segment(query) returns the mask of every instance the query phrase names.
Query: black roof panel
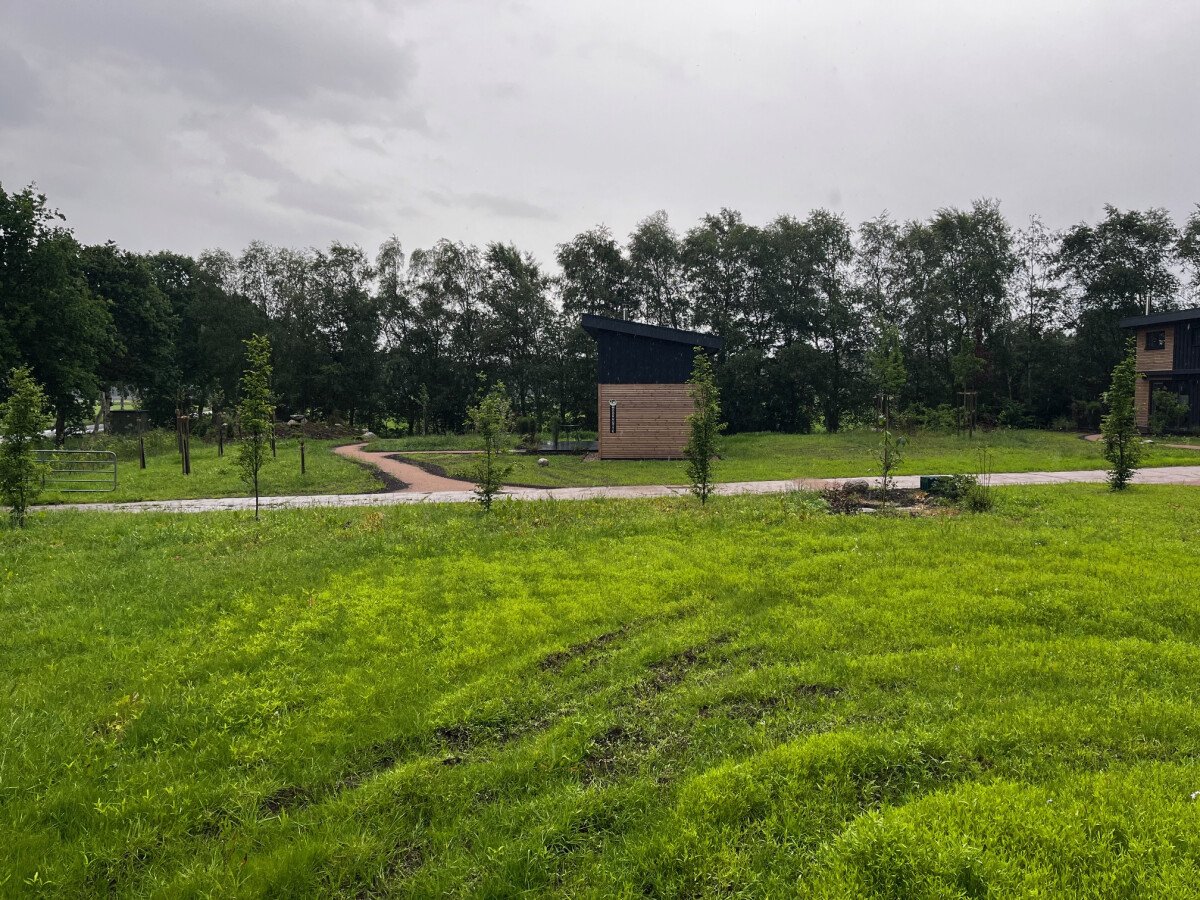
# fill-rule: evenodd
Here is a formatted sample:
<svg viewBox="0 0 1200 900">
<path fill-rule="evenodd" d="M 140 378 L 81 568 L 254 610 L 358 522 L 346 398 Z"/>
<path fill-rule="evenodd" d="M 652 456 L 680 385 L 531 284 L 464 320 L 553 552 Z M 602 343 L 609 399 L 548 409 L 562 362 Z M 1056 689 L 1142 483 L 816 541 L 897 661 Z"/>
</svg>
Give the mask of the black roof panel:
<svg viewBox="0 0 1200 900">
<path fill-rule="evenodd" d="M 658 340 L 674 342 L 717 350 L 721 349 L 724 343 L 722 338 L 716 335 L 667 327 L 591 314 L 583 314 L 581 324 L 583 329 L 594 337 L 598 331 L 614 332 Z"/>
<path fill-rule="evenodd" d="M 1119 324 L 1121 328 L 1133 328 L 1152 325 L 1163 324 L 1200 319 L 1200 308 L 1192 308 L 1188 309 L 1168 311 L 1155 314 L 1123 318 Z"/>
</svg>

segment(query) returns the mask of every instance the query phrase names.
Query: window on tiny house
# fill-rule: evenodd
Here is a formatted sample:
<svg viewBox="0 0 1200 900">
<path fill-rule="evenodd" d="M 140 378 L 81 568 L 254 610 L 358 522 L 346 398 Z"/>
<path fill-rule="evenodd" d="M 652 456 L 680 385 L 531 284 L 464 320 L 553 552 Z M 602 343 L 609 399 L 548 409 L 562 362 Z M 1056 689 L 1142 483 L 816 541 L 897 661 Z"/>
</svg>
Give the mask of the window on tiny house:
<svg viewBox="0 0 1200 900">
<path fill-rule="evenodd" d="M 1158 350 L 1164 350 L 1166 343 L 1166 334 L 1165 330 L 1151 330 L 1146 332 L 1145 337 L 1145 350 L 1149 351 Z"/>
</svg>

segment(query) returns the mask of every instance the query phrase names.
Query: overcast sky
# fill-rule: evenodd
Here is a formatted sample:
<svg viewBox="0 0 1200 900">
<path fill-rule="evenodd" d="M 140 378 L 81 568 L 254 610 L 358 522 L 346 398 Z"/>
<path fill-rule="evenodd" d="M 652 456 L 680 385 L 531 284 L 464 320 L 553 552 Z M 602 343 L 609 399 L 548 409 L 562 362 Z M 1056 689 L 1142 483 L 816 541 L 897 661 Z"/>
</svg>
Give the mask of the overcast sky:
<svg viewBox="0 0 1200 900">
<path fill-rule="evenodd" d="M 394 232 L 408 249 L 444 238 L 513 241 L 549 262 L 555 244 L 601 222 L 623 237 L 643 217 L 661 207 L 682 232 L 706 212 L 730 205 L 757 223 L 823 206 L 859 221 L 887 209 L 901 219 L 996 196 L 1014 224 L 1037 210 L 1054 226 L 1097 217 L 1103 205 L 1167 207 L 1180 219 L 1200 200 L 1200 3 L 1195 0 L 957 0 L 890 0 L 501 2 L 497 0 L 313 0 L 287 3 L 262 0 L 4 0 L 0 5 L 0 184 L 12 191 L 34 180 L 87 243 L 112 239 L 134 250 L 240 248 L 253 239 L 298 246 L 354 241 L 370 249 Z"/>
</svg>

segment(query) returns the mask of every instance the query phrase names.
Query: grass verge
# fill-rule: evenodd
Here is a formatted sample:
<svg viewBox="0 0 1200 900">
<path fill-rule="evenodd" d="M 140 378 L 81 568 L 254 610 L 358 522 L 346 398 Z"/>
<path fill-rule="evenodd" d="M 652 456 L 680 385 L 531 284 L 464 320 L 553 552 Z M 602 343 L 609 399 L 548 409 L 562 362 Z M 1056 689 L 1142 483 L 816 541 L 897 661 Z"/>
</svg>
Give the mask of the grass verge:
<svg viewBox="0 0 1200 900">
<path fill-rule="evenodd" d="M 136 457 L 118 460 L 118 488 L 113 492 L 77 493 L 47 488 L 37 499 L 38 504 L 118 502 L 246 496 L 250 493 L 240 478 L 236 463 L 237 446 L 228 444 L 223 457 L 218 457 L 216 445 L 194 441 L 191 448 L 191 475 L 182 475 L 180 458 L 174 449 L 147 456 L 147 469 L 141 470 Z M 332 452 L 333 447 L 345 441 L 311 440 L 306 441 L 305 474 L 300 473 L 299 443 L 295 438 L 277 441 L 277 458 L 269 457 L 261 473 L 261 496 L 376 492 L 388 487 L 375 470 L 338 456 Z"/>
<path fill-rule="evenodd" d="M 418 435 L 399 438 L 381 438 L 369 442 L 364 448 L 367 452 L 432 452 L 448 450 L 460 451 L 465 450 L 483 450 L 483 444 L 479 435 L 473 433 L 463 434 L 431 435 Z M 561 436 L 561 440 L 596 440 L 596 432 L 573 431 L 569 432 L 564 431 Z M 551 441 L 551 436 L 547 431 L 539 435 L 540 441 Z"/>
<path fill-rule="evenodd" d="M 896 474 L 956 474 L 977 472 L 979 447 L 988 446 L 992 472 L 1064 471 L 1103 469 L 1106 465 L 1100 444 L 1081 440 L 1078 436 L 1054 432 L 1023 430 L 998 430 L 972 438 L 943 432 L 918 432 L 909 436 L 902 463 Z M 880 437 L 869 430 L 834 434 L 739 434 L 724 438 L 722 456 L 716 467 L 718 481 L 786 480 L 795 478 L 858 477 L 877 474 L 878 465 L 873 456 Z M 536 455 L 514 455 L 509 483 L 534 486 L 590 486 L 686 483 L 683 462 L 658 460 L 598 460 L 569 455 L 551 455 L 548 467 L 538 467 Z M 1143 466 L 1200 465 L 1200 452 L 1152 445 Z M 463 477 L 471 461 L 460 456 L 431 454 L 420 457 L 452 477 Z"/>
</svg>

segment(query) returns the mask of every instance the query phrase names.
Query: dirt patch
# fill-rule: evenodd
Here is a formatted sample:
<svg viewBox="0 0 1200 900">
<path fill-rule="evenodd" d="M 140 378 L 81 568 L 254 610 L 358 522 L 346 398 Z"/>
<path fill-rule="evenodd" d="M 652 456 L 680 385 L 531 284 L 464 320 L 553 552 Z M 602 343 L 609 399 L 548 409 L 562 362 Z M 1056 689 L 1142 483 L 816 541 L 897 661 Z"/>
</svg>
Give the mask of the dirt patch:
<svg viewBox="0 0 1200 900">
<path fill-rule="evenodd" d="M 605 647 L 628 634 L 631 625 L 626 625 L 621 628 L 598 636 L 572 646 L 564 650 L 550 653 L 539 662 L 538 666 L 542 671 L 558 672 L 572 660 L 592 653 Z"/>
<path fill-rule="evenodd" d="M 822 497 L 828 505 L 831 513 L 841 515 L 856 515 L 862 513 L 880 513 L 905 516 L 951 515 L 957 512 L 952 506 L 922 490 L 907 488 L 894 488 L 886 493 L 864 481 L 851 481 L 822 491 Z"/>
<path fill-rule="evenodd" d="M 627 770 L 633 759 L 643 754 L 648 746 L 648 741 L 642 731 L 628 730 L 619 725 L 614 725 L 602 734 L 593 738 L 581 761 L 583 780 L 588 783 L 612 779 Z"/>
<path fill-rule="evenodd" d="M 276 790 L 262 799 L 258 806 L 260 815 L 267 817 L 276 816 L 287 810 L 307 804 L 311 798 L 309 791 L 299 786 L 289 785 Z"/>
<path fill-rule="evenodd" d="M 821 684 L 801 684 L 792 689 L 792 693 L 798 696 L 805 697 L 814 697 L 833 698 L 839 696 L 843 693 L 843 689 L 837 686 Z"/>
<path fill-rule="evenodd" d="M 464 723 L 438 727 L 435 731 L 437 738 L 453 750 L 459 752 L 468 751 L 474 744 L 479 743 L 475 730 Z"/>
<path fill-rule="evenodd" d="M 669 689 L 682 682 L 694 668 L 707 661 L 712 650 L 730 642 L 733 636 L 729 634 L 721 634 L 703 644 L 680 651 L 662 660 L 649 664 L 650 675 L 634 686 L 635 695 L 641 699 L 651 698 Z"/>
<path fill-rule="evenodd" d="M 700 707 L 697 714 L 701 718 L 711 718 L 716 715 L 723 715 L 729 718 L 752 722 L 761 720 L 777 709 L 782 703 L 782 698 L 775 696 L 770 696 L 761 698 L 749 697 L 730 698 L 715 704 L 707 704 Z"/>
<path fill-rule="evenodd" d="M 405 880 L 425 863 L 425 855 L 421 847 L 410 845 L 400 845 L 395 848 L 382 869 L 371 881 L 370 886 L 365 886 L 355 894 L 355 898 L 367 898 L 383 896 L 389 896 L 394 882 Z"/>
<path fill-rule="evenodd" d="M 817 684 L 800 684 L 791 689 L 786 695 L 772 695 L 761 697 L 742 695 L 733 696 L 713 704 L 700 707 L 697 714 L 704 719 L 719 714 L 734 719 L 750 722 L 760 721 L 773 713 L 786 703 L 788 696 L 806 699 L 819 698 L 831 699 L 839 696 L 844 691 L 837 686 Z"/>
<path fill-rule="evenodd" d="M 467 722 L 455 723 L 438 727 L 434 731 L 434 736 L 451 754 L 441 762 L 446 765 L 455 765 L 464 761 L 461 757 L 485 745 L 504 745 L 548 727 L 565 713 L 566 709 L 553 711 L 541 717 L 525 720 Z"/>
</svg>

